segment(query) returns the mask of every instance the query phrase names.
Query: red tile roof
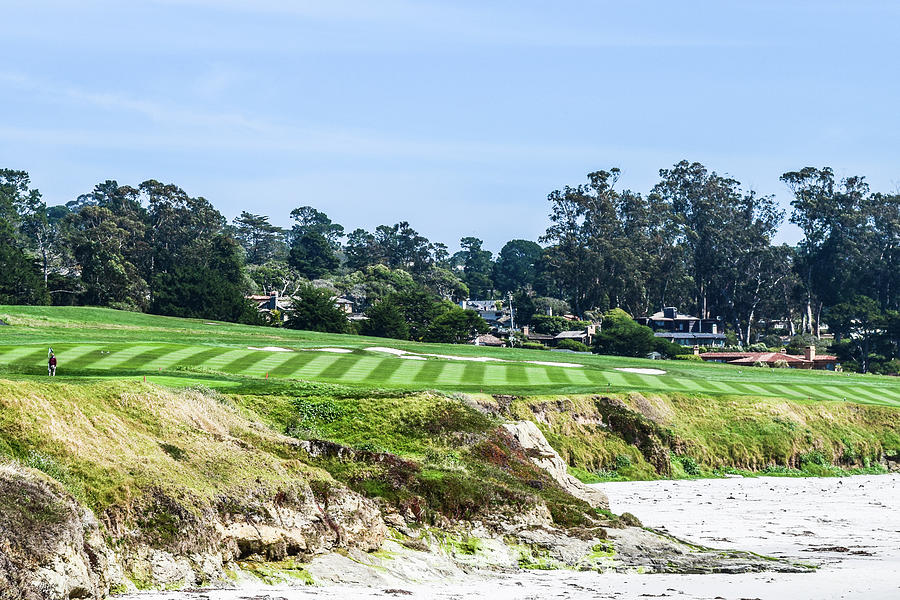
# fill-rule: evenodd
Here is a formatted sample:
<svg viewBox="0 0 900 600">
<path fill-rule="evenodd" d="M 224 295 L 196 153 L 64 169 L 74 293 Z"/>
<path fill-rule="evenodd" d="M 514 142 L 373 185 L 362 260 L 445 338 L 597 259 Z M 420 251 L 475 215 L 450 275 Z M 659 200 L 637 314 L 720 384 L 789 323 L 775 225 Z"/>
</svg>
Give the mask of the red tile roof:
<svg viewBox="0 0 900 600">
<path fill-rule="evenodd" d="M 827 355 L 816 356 L 811 362 L 802 356 L 792 355 L 779 352 L 708 352 L 700 355 L 704 360 L 720 359 L 730 364 L 741 365 L 752 365 L 758 362 L 769 364 L 782 360 L 790 364 L 818 363 L 833 362 L 837 360 L 837 356 Z"/>
</svg>

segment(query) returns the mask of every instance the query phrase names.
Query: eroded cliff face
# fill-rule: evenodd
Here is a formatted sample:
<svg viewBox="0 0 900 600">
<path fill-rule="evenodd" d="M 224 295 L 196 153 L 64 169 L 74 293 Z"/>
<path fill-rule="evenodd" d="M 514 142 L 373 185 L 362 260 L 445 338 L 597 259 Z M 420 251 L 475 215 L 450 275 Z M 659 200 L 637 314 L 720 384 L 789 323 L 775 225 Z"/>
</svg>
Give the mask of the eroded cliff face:
<svg viewBox="0 0 900 600">
<path fill-rule="evenodd" d="M 104 598 L 109 592 L 140 588 L 181 588 L 223 581 L 239 561 L 280 561 L 290 557 L 303 561 L 340 548 L 369 552 L 380 548 L 388 531 L 375 503 L 335 483 L 317 493 L 304 481 L 289 488 L 276 490 L 263 487 L 249 487 L 239 502 L 232 498 L 220 497 L 215 504 L 199 504 L 186 511 L 183 497 L 177 504 L 156 491 L 124 510 L 109 511 L 103 515 L 103 523 L 45 474 L 10 462 L 0 466 L 0 599 L 52 600 L 74 598 Z"/>
<path fill-rule="evenodd" d="M 114 559 L 101 534 L 100 526 L 93 514 L 79 505 L 61 486 L 40 472 L 10 464 L 0 464 L 0 599 L 42 600 L 60 598 L 101 598 L 109 591 L 110 566 Z"/>
<path fill-rule="evenodd" d="M 606 496 L 599 488 L 586 485 L 576 478 L 568 473 L 567 465 L 549 443 L 533 421 L 520 421 L 515 423 L 505 424 L 503 426 L 525 450 L 532 462 L 544 470 L 567 492 L 573 496 L 583 500 L 593 507 L 605 509 L 609 509 L 609 502 Z"/>
</svg>

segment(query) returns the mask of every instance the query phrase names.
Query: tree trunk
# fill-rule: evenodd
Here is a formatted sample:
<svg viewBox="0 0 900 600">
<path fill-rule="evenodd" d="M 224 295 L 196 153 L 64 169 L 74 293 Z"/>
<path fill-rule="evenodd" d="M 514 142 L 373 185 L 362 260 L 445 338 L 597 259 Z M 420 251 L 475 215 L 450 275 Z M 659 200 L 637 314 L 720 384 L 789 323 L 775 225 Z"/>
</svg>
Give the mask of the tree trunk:
<svg viewBox="0 0 900 600">
<path fill-rule="evenodd" d="M 823 307 L 823 303 L 819 302 L 816 308 L 815 327 L 815 337 L 820 340 L 820 335 L 821 315 Z"/>
</svg>

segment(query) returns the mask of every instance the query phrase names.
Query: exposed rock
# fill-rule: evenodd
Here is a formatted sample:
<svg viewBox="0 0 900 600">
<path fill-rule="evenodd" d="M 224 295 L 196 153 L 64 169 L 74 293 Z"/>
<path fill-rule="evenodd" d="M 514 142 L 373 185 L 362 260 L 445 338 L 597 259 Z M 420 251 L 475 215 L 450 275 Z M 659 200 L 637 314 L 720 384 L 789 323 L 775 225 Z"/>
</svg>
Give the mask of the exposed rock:
<svg viewBox="0 0 900 600">
<path fill-rule="evenodd" d="M 568 473 L 566 464 L 549 443 L 533 421 L 521 421 L 513 424 L 504 424 L 503 426 L 525 450 L 533 463 L 548 472 L 555 481 L 569 493 L 594 507 L 608 509 L 609 505 L 608 499 L 604 493 L 598 489 L 586 485 Z"/>
<path fill-rule="evenodd" d="M 49 600 L 76 598 L 102 599 L 109 592 L 108 568 L 111 555 L 100 534 L 99 524 L 91 513 L 80 506 L 61 486 L 38 471 L 10 463 L 0 464 L 0 599 Z"/>
</svg>

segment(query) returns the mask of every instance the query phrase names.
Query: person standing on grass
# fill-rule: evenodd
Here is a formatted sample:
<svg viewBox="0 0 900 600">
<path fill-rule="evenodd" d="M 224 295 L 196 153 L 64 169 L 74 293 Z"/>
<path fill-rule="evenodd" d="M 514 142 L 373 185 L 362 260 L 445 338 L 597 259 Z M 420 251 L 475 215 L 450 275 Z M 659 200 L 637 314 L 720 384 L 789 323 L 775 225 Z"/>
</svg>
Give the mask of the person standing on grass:
<svg viewBox="0 0 900 600">
<path fill-rule="evenodd" d="M 54 353 L 52 353 L 52 347 L 49 353 L 48 364 L 48 376 L 55 376 L 57 364 L 57 360 Z"/>
</svg>

